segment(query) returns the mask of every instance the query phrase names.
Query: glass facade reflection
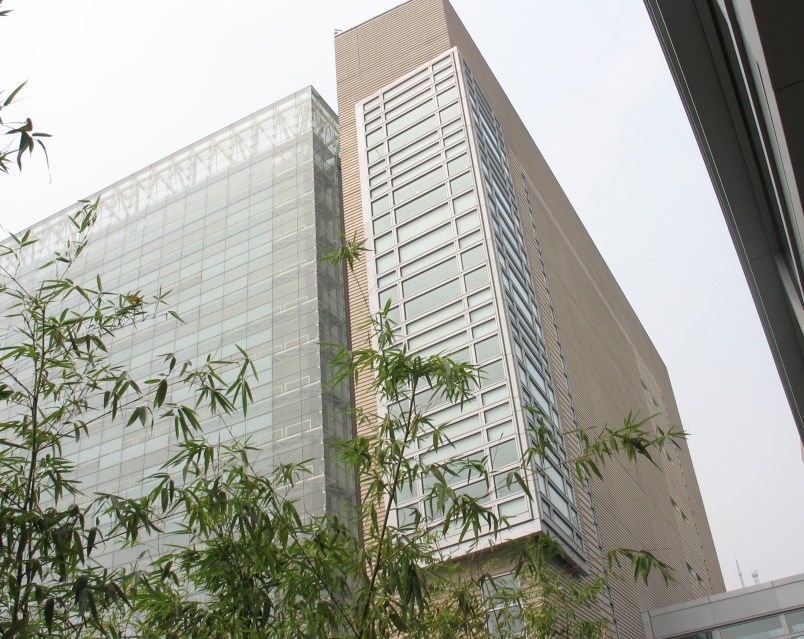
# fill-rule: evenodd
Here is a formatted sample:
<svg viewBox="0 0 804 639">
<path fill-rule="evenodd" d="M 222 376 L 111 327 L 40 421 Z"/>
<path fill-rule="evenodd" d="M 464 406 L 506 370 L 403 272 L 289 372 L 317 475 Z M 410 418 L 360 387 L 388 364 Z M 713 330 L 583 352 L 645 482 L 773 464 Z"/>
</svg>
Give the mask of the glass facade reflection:
<svg viewBox="0 0 804 639">
<path fill-rule="evenodd" d="M 350 418 L 343 412 L 351 404 L 348 385 L 325 390 L 331 356 L 320 343 L 347 343 L 345 287 L 342 269 L 318 261 L 329 247 L 339 245 L 342 235 L 337 117 L 310 86 L 99 192 L 100 208 L 87 248 L 71 274 L 74 280 L 92 282 L 99 273 L 109 290 L 140 290 L 146 298 L 161 289 L 172 291 L 167 300 L 185 323 L 165 318 L 119 334 L 109 346 L 113 364 L 129 369 L 133 378 L 144 381 L 161 368 L 161 353 L 172 352 L 184 360 L 224 359 L 235 354 L 238 344 L 253 358 L 259 375 L 247 417 L 225 420 L 207 414 L 201 425 L 210 442 L 220 444 L 245 435 L 258 450 L 256 465 L 267 470 L 279 462 L 307 462 L 313 473 L 295 488 L 300 510 L 311 513 L 347 513 L 355 491 L 353 476 L 328 458 L 330 443 L 353 435 Z M 94 428 L 90 435 L 65 448 L 64 454 L 78 460 L 77 475 L 87 496 L 97 491 L 136 496 L 150 487 L 142 482 L 176 452 L 173 427 L 166 424 L 153 429 L 126 427 L 119 421 Z M 35 266 L 58 247 L 64 236 L 64 212 L 32 228 L 32 234 L 42 240 L 31 260 L 27 277 L 33 277 Z M 111 560 L 119 564 L 136 559 L 131 550 L 116 550 Z"/>
</svg>

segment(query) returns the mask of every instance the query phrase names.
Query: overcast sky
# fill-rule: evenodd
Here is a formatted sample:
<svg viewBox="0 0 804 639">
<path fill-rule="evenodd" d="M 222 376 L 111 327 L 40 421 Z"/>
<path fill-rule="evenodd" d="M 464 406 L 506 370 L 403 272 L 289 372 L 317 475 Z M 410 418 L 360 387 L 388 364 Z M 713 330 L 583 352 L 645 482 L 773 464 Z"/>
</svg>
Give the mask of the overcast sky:
<svg viewBox="0 0 804 639">
<path fill-rule="evenodd" d="M 734 558 L 739 559 L 747 585 L 755 569 L 762 581 L 804 572 L 804 468 L 795 427 L 732 244 L 683 109 L 641 0 L 528 0 L 453 0 L 455 7 L 535 139 L 668 366 L 691 449 L 727 587 L 739 587 Z M 28 162 L 22 176 L 0 177 L 0 225 L 17 231 L 202 137 L 310 83 L 336 108 L 333 35 L 398 4 L 384 0 L 325 1 L 171 0 L 148 4 L 97 0 L 7 0 L 2 7 L 16 10 L 0 22 L 0 88 L 9 90 L 25 79 L 30 80 L 16 110 L 6 115 L 31 116 L 37 129 L 52 133 L 50 177 L 41 158 Z"/>
</svg>

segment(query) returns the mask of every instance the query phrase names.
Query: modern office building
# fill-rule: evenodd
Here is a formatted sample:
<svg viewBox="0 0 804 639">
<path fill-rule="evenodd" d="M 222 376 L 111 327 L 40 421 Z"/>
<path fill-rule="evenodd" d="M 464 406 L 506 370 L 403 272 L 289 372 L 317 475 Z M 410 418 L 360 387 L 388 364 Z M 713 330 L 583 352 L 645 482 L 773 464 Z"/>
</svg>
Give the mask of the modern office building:
<svg viewBox="0 0 804 639">
<path fill-rule="evenodd" d="M 728 0 L 645 0 L 646 4 L 707 167 L 771 349 L 804 448 L 804 214 L 802 190 L 804 183 L 804 49 L 801 45 L 801 26 L 804 21 L 804 3 L 794 1 Z"/>
<path fill-rule="evenodd" d="M 308 87 L 101 191 L 98 220 L 73 278 L 90 282 L 101 272 L 109 289 L 138 290 L 145 296 L 166 288 L 183 324 L 167 318 L 118 336 L 110 346 L 114 361 L 142 380 L 152 376 L 162 353 L 173 352 L 181 359 L 226 358 L 239 343 L 255 361 L 259 374 L 248 416 L 225 422 L 209 415 L 202 425 L 213 443 L 247 435 L 260 450 L 258 463 L 267 469 L 279 462 L 309 460 L 314 473 L 298 486 L 300 503 L 305 512 L 345 512 L 356 495 L 355 479 L 328 455 L 332 441 L 351 437 L 353 424 L 343 411 L 354 402 L 369 413 L 383 410 L 364 377 L 353 391 L 346 385 L 326 391 L 330 356 L 321 343 L 366 344 L 363 320 L 388 302 L 401 339 L 412 352 L 449 354 L 482 366 L 482 380 L 472 399 L 458 407 L 432 401 L 429 415 L 446 426 L 451 445 L 440 453 L 482 459 L 496 481 L 488 487 L 468 477 L 454 488 L 481 498 L 512 524 L 503 537 L 480 536 L 479 548 L 494 551 L 507 540 L 547 532 L 561 540 L 581 579 L 606 571 L 605 552 L 619 547 L 648 549 L 675 569 L 677 581 L 666 587 L 657 575 L 646 584 L 616 579 L 597 601 L 593 614 L 611 616 L 617 638 L 642 637 L 641 611 L 723 591 L 724 586 L 688 450 L 683 440 L 671 445 L 653 463 L 612 460 L 600 481 L 579 482 L 564 463 L 580 454 L 579 438 L 562 434 L 578 427 L 620 424 L 628 413 L 659 414 L 654 423 L 665 429 L 681 423 L 664 364 L 520 119 L 447 0 L 412 0 L 335 37 L 340 118 Z M 85 489 L 135 496 L 143 490 L 142 478 L 159 469 L 175 446 L 171 425 L 150 431 L 109 423 L 63 452 L 78 460 L 78 475 Z M 560 441 L 541 473 L 528 477 L 535 499 L 501 479 L 520 462 L 533 418 L 524 407 L 537 406 L 554 427 Z M 367 239 L 371 251 L 346 282 L 341 270 L 318 260 L 327 248 L 338 245 L 343 234 Z M 50 255 L 64 236 L 64 211 L 34 227 L 39 257 Z M 396 516 L 404 518 L 417 509 L 424 518 L 438 519 L 422 502 L 423 485 L 401 496 Z M 446 535 L 443 548 L 453 556 L 478 550 Z M 108 559 L 119 564 L 134 560 L 134 551 L 122 549 Z M 35 254 L 24 277 L 34 277 Z"/>
<path fill-rule="evenodd" d="M 801 639 L 804 635 L 804 574 L 760 584 L 667 607 L 643 612 L 645 639 Z"/>
<path fill-rule="evenodd" d="M 366 238 L 373 253 L 348 279 L 352 342 L 356 348 L 368 339 L 359 321 L 389 303 L 401 339 L 412 352 L 447 352 L 483 367 L 483 379 L 472 401 L 461 407 L 432 404 L 429 411 L 435 420 L 448 423 L 453 455 L 484 459 L 490 473 L 501 477 L 517 463 L 527 443 L 530 415 L 523 407 L 538 406 L 559 431 L 621 422 L 628 413 L 657 414 L 656 424 L 664 428 L 681 422 L 664 364 L 519 117 L 447 0 L 413 0 L 335 36 L 345 229 L 348 237 Z M 625 638 L 642 636 L 640 611 L 722 591 L 724 586 L 687 446 L 683 441 L 669 447 L 654 464 L 613 461 L 604 471 L 604 480 L 581 483 L 561 464 L 580 453 L 577 437 L 565 437 L 540 477 L 531 479 L 535 501 L 501 483 L 492 486 L 487 502 L 511 522 L 508 539 L 547 531 L 561 540 L 581 573 L 594 574 L 606 569 L 601 560 L 607 550 L 618 547 L 647 548 L 675 568 L 678 580 L 667 588 L 658 578 L 646 584 L 615 580 L 599 601 L 598 613 L 612 615 L 616 635 Z M 423 517 L 437 518 L 420 499 L 425 486 L 414 486 L 399 505 L 399 518 L 418 508 Z M 382 410 L 365 379 L 355 389 L 357 404 L 368 411 Z M 486 489 L 467 480 L 455 489 L 481 495 Z M 467 550 L 447 535 L 443 546 L 453 554 Z M 504 544 L 505 538 L 484 538 L 480 547 Z"/>
<path fill-rule="evenodd" d="M 166 300 L 184 322 L 165 317 L 119 333 L 107 344 L 114 364 L 122 366 L 140 383 L 162 369 L 162 353 L 171 352 L 181 361 L 203 362 L 209 354 L 220 360 L 237 354 L 235 344 L 243 347 L 254 360 L 260 379 L 252 383 L 253 401 L 246 415 L 227 420 L 207 415 L 202 424 L 208 441 L 219 444 L 244 435 L 260 450 L 255 459 L 259 468 L 272 469 L 276 463 L 310 460 L 311 475 L 298 485 L 299 506 L 308 512 L 343 512 L 354 498 L 354 478 L 327 457 L 329 443 L 352 435 L 351 419 L 342 412 L 351 404 L 348 384 L 324 392 L 331 355 L 320 343 L 343 343 L 347 337 L 343 271 L 319 260 L 329 247 L 337 245 L 342 235 L 336 115 L 310 86 L 235 123 L 98 192 L 100 208 L 85 251 L 71 270 L 71 278 L 92 287 L 99 273 L 107 290 L 138 291 L 147 298 L 161 289 L 171 291 Z M 77 477 L 89 498 L 97 491 L 136 497 L 144 490 L 143 479 L 156 471 L 176 450 L 172 423 L 165 423 L 152 430 L 118 421 L 93 427 L 89 435 L 64 448 L 64 455 L 77 460 Z M 67 209 L 32 227 L 31 234 L 40 240 L 21 277 L 37 277 L 36 269 L 68 236 Z M 137 550 L 107 548 L 107 561 L 120 565 L 135 559 Z"/>
</svg>

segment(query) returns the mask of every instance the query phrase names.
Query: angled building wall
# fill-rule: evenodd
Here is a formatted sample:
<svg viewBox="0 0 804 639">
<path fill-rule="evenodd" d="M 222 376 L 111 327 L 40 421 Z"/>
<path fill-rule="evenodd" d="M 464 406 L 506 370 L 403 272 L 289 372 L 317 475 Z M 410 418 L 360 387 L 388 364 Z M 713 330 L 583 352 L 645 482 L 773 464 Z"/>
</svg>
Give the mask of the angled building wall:
<svg viewBox="0 0 804 639">
<path fill-rule="evenodd" d="M 524 126 L 451 6 L 443 0 L 412 0 L 336 36 L 336 45 L 346 234 L 369 238 L 374 254 L 348 282 L 352 326 L 390 299 L 404 338 L 412 350 L 454 352 L 494 371 L 450 438 L 464 437 L 460 454 L 485 455 L 493 473 L 504 467 L 497 446 L 513 440 L 520 451 L 527 444 L 525 404 L 536 404 L 563 429 L 620 423 L 629 412 L 658 413 L 657 425 L 681 424 L 664 364 Z M 647 548 L 676 569 L 678 582 L 666 588 L 658 578 L 647 586 L 617 580 L 599 603 L 599 610 L 613 614 L 620 637 L 641 636 L 640 610 L 722 591 L 724 586 L 686 444 L 682 442 L 663 453 L 656 466 L 613 461 L 604 471 L 605 479 L 580 486 L 575 477 L 555 473 L 535 487 L 539 502 L 513 506 L 521 496 L 494 492 L 490 497 L 497 508 L 512 508 L 515 537 L 545 529 L 560 537 L 579 563 L 592 573 L 603 569 L 601 555 L 615 547 Z M 367 384 L 356 388 L 358 402 L 369 411 L 378 408 Z M 578 455 L 578 440 L 568 436 L 558 457 Z M 366 336 L 353 329 L 352 342 L 360 345 Z M 491 349 L 484 340 L 493 333 L 499 341 Z M 438 407 L 438 418 L 450 413 Z"/>
</svg>

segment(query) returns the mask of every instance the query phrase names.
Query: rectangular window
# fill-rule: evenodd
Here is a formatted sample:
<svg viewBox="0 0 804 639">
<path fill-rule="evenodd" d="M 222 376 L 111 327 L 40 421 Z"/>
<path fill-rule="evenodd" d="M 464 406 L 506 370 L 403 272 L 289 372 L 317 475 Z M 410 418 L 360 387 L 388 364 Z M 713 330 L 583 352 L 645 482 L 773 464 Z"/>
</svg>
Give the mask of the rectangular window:
<svg viewBox="0 0 804 639">
<path fill-rule="evenodd" d="M 401 261 L 406 262 L 436 249 L 452 239 L 452 231 L 450 223 L 439 228 L 429 232 L 421 237 L 412 241 L 405 245 L 400 247 L 399 252 Z"/>
<path fill-rule="evenodd" d="M 392 165 L 390 170 L 392 175 L 396 175 L 426 159 L 431 155 L 437 154 L 439 151 L 439 146 L 437 141 L 430 144 L 418 152 L 401 161 L 397 162 L 392 161 Z"/>
<path fill-rule="evenodd" d="M 460 300 L 443 308 L 431 313 L 424 317 L 418 320 L 410 322 L 407 326 L 407 334 L 412 335 L 424 330 L 442 321 L 459 313 L 463 310 L 463 305 Z"/>
<path fill-rule="evenodd" d="M 437 132 L 434 132 L 417 141 L 417 142 L 409 146 L 399 153 L 395 153 L 389 156 L 389 160 L 392 165 L 400 163 L 404 158 L 408 158 L 412 154 L 424 148 L 438 143 L 438 136 Z"/>
<path fill-rule="evenodd" d="M 375 201 L 371 203 L 373 217 L 374 216 L 385 211 L 389 208 L 390 204 L 388 194 Z"/>
<path fill-rule="evenodd" d="M 439 112 L 440 122 L 444 124 L 459 116 L 461 111 L 459 103 L 455 103 Z"/>
<path fill-rule="evenodd" d="M 791 632 L 797 632 L 804 631 L 804 609 L 800 609 L 800 610 L 789 612 L 785 614 L 786 622 L 787 620 L 788 627 Z"/>
<path fill-rule="evenodd" d="M 479 226 L 479 218 L 476 210 L 458 218 L 456 222 L 458 234 L 461 235 Z"/>
<path fill-rule="evenodd" d="M 404 242 L 420 235 L 428 229 L 438 225 L 450 219 L 450 211 L 448 206 L 444 204 L 413 220 L 412 221 L 398 227 L 397 234 L 400 242 Z"/>
<path fill-rule="evenodd" d="M 782 619 L 778 616 L 774 616 L 743 623 L 724 627 L 720 629 L 721 639 L 771 639 L 785 634 L 782 624 Z"/>
<path fill-rule="evenodd" d="M 454 257 L 440 263 L 402 282 L 403 292 L 404 296 L 411 296 L 433 285 L 442 280 L 456 275 L 458 271 L 456 260 Z"/>
<path fill-rule="evenodd" d="M 467 154 L 464 154 L 448 162 L 447 166 L 448 168 L 448 174 L 451 176 L 455 175 L 469 168 L 469 160 Z"/>
<path fill-rule="evenodd" d="M 469 269 L 473 267 L 486 262 L 485 252 L 482 245 L 479 245 L 462 253 L 461 260 L 463 269 Z"/>
<path fill-rule="evenodd" d="M 397 151 L 432 130 L 436 125 L 436 119 L 434 114 L 417 124 L 393 137 L 388 139 L 388 147 L 391 152 Z"/>
<path fill-rule="evenodd" d="M 415 122 L 427 115 L 433 113 L 434 107 L 431 99 L 428 100 L 404 113 L 395 119 L 387 122 L 386 127 L 389 136 L 396 134 Z"/>
<path fill-rule="evenodd" d="M 444 303 L 460 296 L 461 292 L 458 279 L 446 283 L 404 304 L 405 314 L 408 319 L 415 319 L 430 311 Z"/>
<path fill-rule="evenodd" d="M 460 329 L 465 326 L 465 320 L 463 316 L 461 316 L 439 325 L 416 337 L 410 338 L 408 342 L 408 346 L 411 351 L 415 351 L 422 346 L 435 340 L 439 339 L 443 336 Z M 462 332 L 461 337 L 465 339 L 465 334 Z"/>
<path fill-rule="evenodd" d="M 488 269 L 485 266 L 481 268 L 466 274 L 464 277 L 467 291 L 471 291 L 484 285 L 489 283 Z"/>
<path fill-rule="evenodd" d="M 475 206 L 476 202 L 473 190 L 457 197 L 453 201 L 453 208 L 456 215 L 465 211 Z"/>
<path fill-rule="evenodd" d="M 384 92 L 383 97 L 386 101 L 390 98 L 399 94 L 403 91 L 421 81 L 429 76 L 429 70 L 424 69 L 399 84 Z"/>
<path fill-rule="evenodd" d="M 451 245 L 444 246 L 411 263 L 409 263 L 401 267 L 401 275 L 404 277 L 419 270 L 424 268 L 429 265 L 453 252 L 455 248 Z"/>
<path fill-rule="evenodd" d="M 514 434 L 513 422 L 508 421 L 501 424 L 491 427 L 487 431 L 487 438 L 490 443 L 496 442 Z M 506 389 L 506 387 L 504 386 L 500 388 Z"/>
<path fill-rule="evenodd" d="M 517 449 L 516 441 L 513 439 L 503 443 L 489 448 L 489 456 L 492 468 L 497 469 L 510 465 L 519 461 L 519 457 Z"/>
<path fill-rule="evenodd" d="M 476 360 L 478 362 L 482 362 L 497 356 L 500 355 L 500 345 L 498 336 L 495 335 L 480 341 L 475 344 Z"/>
<path fill-rule="evenodd" d="M 439 167 L 417 178 L 405 185 L 393 191 L 395 204 L 401 202 L 421 193 L 427 189 L 443 181 L 444 177 L 443 167 Z"/>
<path fill-rule="evenodd" d="M 423 212 L 441 202 L 446 200 L 446 189 L 445 185 L 440 185 L 434 189 L 403 205 L 396 208 L 396 217 L 397 223 L 401 223 Z"/>
<path fill-rule="evenodd" d="M 451 191 L 454 194 L 460 193 L 473 185 L 473 180 L 470 172 L 467 172 L 462 175 L 450 181 L 450 185 Z"/>
<path fill-rule="evenodd" d="M 380 233 L 391 228 L 393 221 L 390 213 L 380 217 L 373 222 L 374 233 Z"/>
</svg>

